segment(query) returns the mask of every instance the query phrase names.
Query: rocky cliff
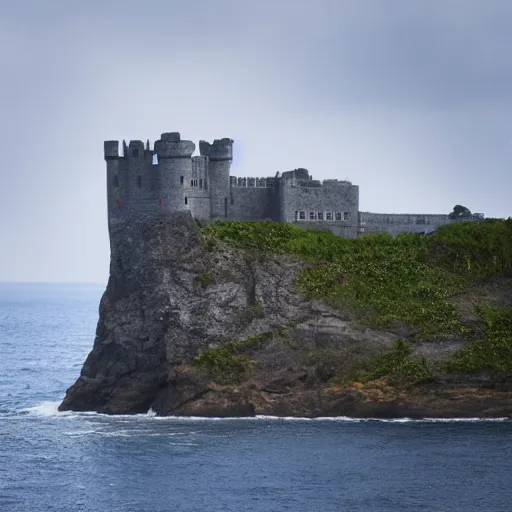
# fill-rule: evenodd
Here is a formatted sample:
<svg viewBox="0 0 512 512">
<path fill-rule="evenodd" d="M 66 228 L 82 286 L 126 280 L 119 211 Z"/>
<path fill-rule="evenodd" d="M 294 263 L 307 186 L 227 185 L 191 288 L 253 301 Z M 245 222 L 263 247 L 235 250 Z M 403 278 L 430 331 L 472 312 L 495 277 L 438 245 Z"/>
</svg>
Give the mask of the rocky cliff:
<svg viewBox="0 0 512 512">
<path fill-rule="evenodd" d="M 292 416 L 349 416 L 384 417 L 512 416 L 512 385 L 507 377 L 495 378 L 484 373 L 465 375 L 434 371 L 420 365 L 442 360 L 457 351 L 466 342 L 460 336 L 438 345 L 418 340 L 410 350 L 401 342 L 414 332 L 401 323 L 378 329 L 360 321 L 348 308 L 334 308 L 297 290 L 296 279 L 310 264 L 290 255 L 277 255 L 244 249 L 206 239 L 190 215 L 185 213 L 156 221 L 112 225 L 110 278 L 100 304 L 100 314 L 93 348 L 85 361 L 79 378 L 67 391 L 59 410 L 95 411 L 114 414 L 143 413 L 151 409 L 160 415 L 231 416 L 271 415 Z M 393 382 L 377 374 L 363 382 L 357 380 L 368 361 L 379 357 L 380 364 L 394 364 L 396 358 L 414 362 L 415 376 L 407 382 Z M 395 354 L 393 360 L 384 354 Z"/>
</svg>

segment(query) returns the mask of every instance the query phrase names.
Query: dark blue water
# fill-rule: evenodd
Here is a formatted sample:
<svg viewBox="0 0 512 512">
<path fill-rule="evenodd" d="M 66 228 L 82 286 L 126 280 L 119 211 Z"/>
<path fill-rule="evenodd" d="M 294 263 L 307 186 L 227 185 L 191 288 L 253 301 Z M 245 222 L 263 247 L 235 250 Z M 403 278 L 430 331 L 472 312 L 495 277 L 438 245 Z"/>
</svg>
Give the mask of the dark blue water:
<svg viewBox="0 0 512 512">
<path fill-rule="evenodd" d="M 395 422 L 332 420 L 216 420 L 157 418 L 150 415 L 114 418 L 93 414 L 57 413 L 56 408 L 66 389 L 77 377 L 82 363 L 92 345 L 102 287 L 41 285 L 0 285 L 0 511 L 124 511 L 287 511 L 330 512 L 425 511 L 506 512 L 512 511 L 512 422 Z"/>
</svg>

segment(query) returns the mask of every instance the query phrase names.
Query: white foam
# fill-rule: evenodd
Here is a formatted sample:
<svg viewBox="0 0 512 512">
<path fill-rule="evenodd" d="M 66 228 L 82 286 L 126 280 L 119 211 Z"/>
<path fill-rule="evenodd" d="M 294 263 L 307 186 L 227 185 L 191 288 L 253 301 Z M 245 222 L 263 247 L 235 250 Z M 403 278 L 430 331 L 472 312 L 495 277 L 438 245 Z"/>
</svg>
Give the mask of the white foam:
<svg viewBox="0 0 512 512">
<path fill-rule="evenodd" d="M 420 419 L 402 418 L 387 419 L 381 418 L 355 418 L 343 416 L 333 417 L 317 417 L 313 418 L 288 416 L 284 417 L 265 415 L 259 415 L 251 417 L 212 417 L 190 416 L 157 416 L 155 411 L 151 409 L 146 414 L 136 414 L 110 415 L 93 412 L 57 411 L 60 401 L 45 401 L 37 405 L 23 409 L 19 412 L 41 417 L 73 418 L 88 417 L 102 418 L 111 420 L 146 421 L 150 420 L 174 422 L 207 422 L 230 421 L 261 421 L 284 422 L 332 422 L 347 423 L 376 422 L 401 424 L 414 423 L 443 423 L 466 422 L 503 422 L 512 420 L 508 417 L 486 418 L 471 417 L 465 418 L 424 418 Z"/>
<path fill-rule="evenodd" d="M 35 406 L 22 409 L 21 412 L 35 415 L 40 416 L 50 417 L 58 415 L 63 413 L 59 413 L 58 408 L 60 402 L 45 401 Z"/>
</svg>

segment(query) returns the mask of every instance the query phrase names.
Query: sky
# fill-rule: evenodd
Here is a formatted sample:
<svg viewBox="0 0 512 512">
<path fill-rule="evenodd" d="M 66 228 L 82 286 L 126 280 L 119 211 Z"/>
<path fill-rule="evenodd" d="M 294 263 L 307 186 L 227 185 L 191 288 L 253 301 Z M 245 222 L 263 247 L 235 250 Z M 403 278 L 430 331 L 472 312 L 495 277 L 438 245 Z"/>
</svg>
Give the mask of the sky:
<svg viewBox="0 0 512 512">
<path fill-rule="evenodd" d="M 185 139 L 196 141 L 227 137 L 234 139 L 233 176 L 268 176 L 305 166 L 316 179 L 344 178 L 360 186 L 360 210 L 384 213 L 449 213 L 457 203 L 490 217 L 511 217 L 512 155 L 512 2 L 505 0 L 153 0 L 140 1 L 0 0 L 0 136 L 2 143 L 0 202 L 0 281 L 107 282 L 109 262 L 103 140 L 158 139 L 162 132 L 179 131 Z"/>
</svg>

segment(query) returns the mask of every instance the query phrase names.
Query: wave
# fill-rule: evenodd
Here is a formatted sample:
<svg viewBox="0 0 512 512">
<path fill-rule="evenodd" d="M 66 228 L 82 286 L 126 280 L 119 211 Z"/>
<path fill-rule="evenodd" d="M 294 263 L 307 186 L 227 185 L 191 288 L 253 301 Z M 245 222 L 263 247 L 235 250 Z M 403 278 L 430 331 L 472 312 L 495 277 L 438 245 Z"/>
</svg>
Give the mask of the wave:
<svg viewBox="0 0 512 512">
<path fill-rule="evenodd" d="M 230 421 L 260 421 L 283 422 L 328 422 L 351 423 L 364 423 L 373 422 L 403 424 L 418 423 L 449 423 L 504 422 L 511 421 L 512 419 L 507 417 L 487 418 L 472 417 L 460 418 L 424 418 L 418 419 L 406 418 L 356 418 L 343 416 L 333 417 L 317 417 L 313 418 L 301 417 L 284 417 L 265 415 L 259 415 L 252 417 L 212 417 L 190 416 L 158 416 L 151 408 L 147 413 L 139 414 L 111 415 L 93 412 L 58 411 L 59 401 L 45 401 L 37 405 L 19 410 L 20 414 L 42 417 L 69 418 L 88 418 L 92 417 L 113 420 L 125 420 L 138 421 L 143 420 L 177 422 L 207 422 Z"/>
</svg>

